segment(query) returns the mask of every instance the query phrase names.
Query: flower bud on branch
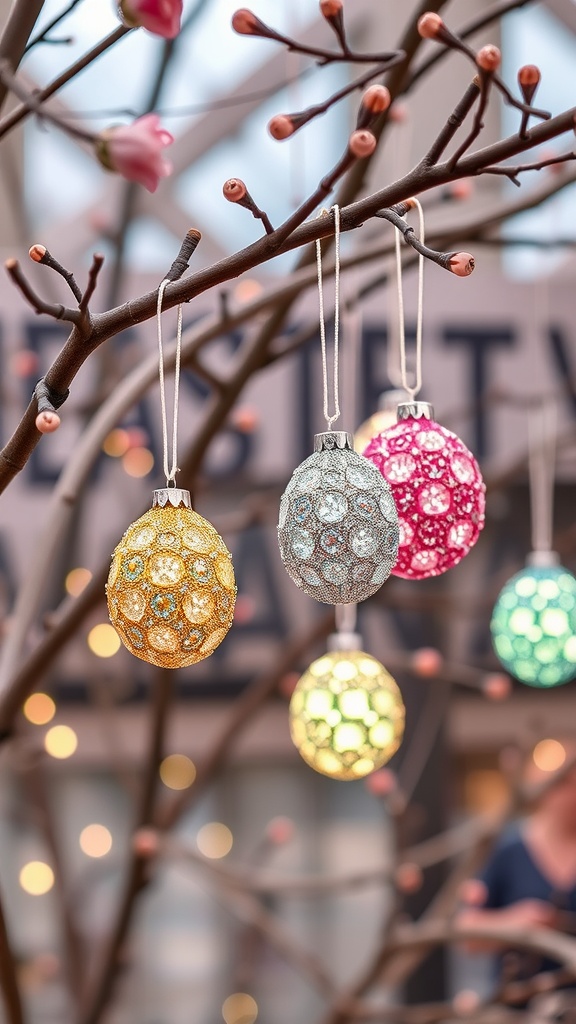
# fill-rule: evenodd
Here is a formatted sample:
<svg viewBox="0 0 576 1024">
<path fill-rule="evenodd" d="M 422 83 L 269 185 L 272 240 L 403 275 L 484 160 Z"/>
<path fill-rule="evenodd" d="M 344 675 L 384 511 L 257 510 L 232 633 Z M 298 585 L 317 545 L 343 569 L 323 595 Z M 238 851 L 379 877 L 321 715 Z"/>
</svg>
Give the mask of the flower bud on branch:
<svg viewBox="0 0 576 1024">
<path fill-rule="evenodd" d="M 436 12 L 426 12 L 419 19 L 417 27 L 419 35 L 423 38 L 428 39 L 439 39 L 443 28 L 446 28 L 442 19 Z"/>
<path fill-rule="evenodd" d="M 283 37 L 270 28 L 256 16 L 253 12 L 246 8 L 242 8 L 235 12 L 232 18 L 231 24 L 234 31 L 239 34 L 251 35 L 265 38 L 276 39 L 283 42 Z"/>
<path fill-rule="evenodd" d="M 458 252 L 450 255 L 448 269 L 457 276 L 462 277 L 467 277 L 474 271 L 475 265 L 475 259 L 473 255 L 467 252 Z"/>
<path fill-rule="evenodd" d="M 348 54 L 350 51 L 346 37 L 343 18 L 343 5 L 342 0 L 320 0 L 320 9 L 322 14 L 336 34 L 342 50 L 343 54 Z"/>
<path fill-rule="evenodd" d="M 387 110 L 390 105 L 391 99 L 389 90 L 384 86 L 377 84 L 372 84 L 364 92 L 358 114 L 356 128 L 361 129 L 367 128 L 374 122 L 378 115 Z"/>
<path fill-rule="evenodd" d="M 541 74 L 539 68 L 535 65 L 528 64 L 521 67 L 518 72 L 518 83 L 526 103 L 530 104 L 539 84 L 541 80 Z"/>
<path fill-rule="evenodd" d="M 59 415 L 55 412 L 44 411 L 38 414 L 35 421 L 36 428 L 41 433 L 45 434 L 55 432 L 59 427 L 61 423 Z"/>
<path fill-rule="evenodd" d="M 293 115 L 283 114 L 273 116 L 268 125 L 269 134 L 277 141 L 281 141 L 291 136 L 296 131 L 298 126 L 294 122 Z"/>
<path fill-rule="evenodd" d="M 151 113 L 138 118 L 131 125 L 107 128 L 96 139 L 96 153 L 101 164 L 108 170 L 115 171 L 128 180 L 140 183 L 150 192 L 156 192 L 160 178 L 168 176 L 172 173 L 172 165 L 162 157 L 162 150 L 174 141 L 173 136 L 161 126 L 158 114 Z"/>
<path fill-rule="evenodd" d="M 119 13 L 125 25 L 131 28 L 142 27 L 152 33 L 166 39 L 173 39 L 180 33 L 183 4 L 183 0 L 120 0 L 118 7 Z"/>
<path fill-rule="evenodd" d="M 331 19 L 336 17 L 342 13 L 343 5 L 342 0 L 320 0 L 320 9 L 323 16 L 327 19 Z"/>
<path fill-rule="evenodd" d="M 525 104 L 531 104 L 533 98 L 537 90 L 541 77 L 539 68 L 534 65 L 525 65 L 519 69 L 518 76 L 518 83 L 522 93 Z M 528 112 L 524 111 L 523 114 L 519 131 L 520 138 L 526 138 L 529 116 Z"/>
<path fill-rule="evenodd" d="M 365 158 L 371 155 L 375 150 L 377 142 L 376 137 L 369 131 L 365 129 L 357 129 L 350 135 L 348 146 L 351 153 L 358 159 Z"/>
<path fill-rule="evenodd" d="M 259 208 L 248 191 L 244 182 L 237 178 L 227 179 L 223 186 L 223 196 L 230 202 L 235 203 L 249 210 L 255 218 L 261 220 L 268 235 L 275 231 L 266 213 Z"/>
<path fill-rule="evenodd" d="M 491 44 L 483 47 L 479 50 L 476 59 L 476 63 L 481 70 L 488 73 L 493 73 L 501 66 L 501 53 L 498 47 Z"/>
</svg>

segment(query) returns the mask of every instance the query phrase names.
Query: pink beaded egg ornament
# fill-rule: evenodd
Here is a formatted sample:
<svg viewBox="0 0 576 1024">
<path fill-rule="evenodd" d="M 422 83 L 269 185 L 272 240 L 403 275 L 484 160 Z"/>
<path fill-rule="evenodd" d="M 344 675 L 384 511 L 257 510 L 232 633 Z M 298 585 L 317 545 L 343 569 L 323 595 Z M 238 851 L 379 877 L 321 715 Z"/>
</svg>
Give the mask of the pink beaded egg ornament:
<svg viewBox="0 0 576 1024">
<path fill-rule="evenodd" d="M 421 205 L 415 197 L 386 211 L 380 211 L 380 216 L 391 221 L 395 228 L 396 271 L 398 296 L 400 381 L 409 399 L 397 405 L 397 423 L 383 430 L 368 443 L 363 453 L 377 468 L 391 489 L 398 513 L 399 539 L 398 557 L 391 574 L 408 579 L 423 579 L 439 575 L 458 564 L 474 545 L 484 524 L 485 488 L 478 465 L 473 455 L 456 435 L 435 421 L 432 405 L 415 399 L 422 386 L 423 273 L 424 216 Z M 417 208 L 419 216 L 419 259 L 415 373 L 412 385 L 408 383 L 402 284 L 401 236 L 415 233 L 401 222 L 411 208 Z M 468 254 L 445 253 L 442 265 L 459 276 L 466 276 L 474 269 L 474 259 Z M 468 256 L 464 274 L 456 256 Z"/>
<path fill-rule="evenodd" d="M 424 579 L 442 574 L 459 563 L 474 545 L 484 524 L 485 488 L 477 461 L 458 436 L 435 421 L 432 406 L 427 402 L 411 401 L 398 405 L 398 422 L 372 438 L 363 453 L 379 470 L 391 487 L 399 518 L 399 540 L 398 559 L 392 571 L 393 575 L 409 579 Z"/>
</svg>

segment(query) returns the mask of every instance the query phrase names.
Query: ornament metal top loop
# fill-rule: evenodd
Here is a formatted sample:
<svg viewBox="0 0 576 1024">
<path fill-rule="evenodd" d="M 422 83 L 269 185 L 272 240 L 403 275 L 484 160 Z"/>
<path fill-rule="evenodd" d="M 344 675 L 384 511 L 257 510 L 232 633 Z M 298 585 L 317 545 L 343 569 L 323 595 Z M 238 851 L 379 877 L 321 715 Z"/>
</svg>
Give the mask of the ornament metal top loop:
<svg viewBox="0 0 576 1024">
<path fill-rule="evenodd" d="M 190 491 L 172 486 L 163 488 L 155 489 L 153 493 L 153 500 L 152 507 L 165 507 L 169 505 L 176 508 L 182 505 L 187 508 L 192 508 Z"/>
<path fill-rule="evenodd" d="M 314 452 L 341 450 L 347 449 L 354 450 L 354 442 L 353 435 L 346 431 L 333 431 L 325 431 L 314 435 Z"/>
<path fill-rule="evenodd" d="M 409 419 L 423 419 L 434 420 L 434 411 L 433 407 L 430 403 L 422 401 L 412 401 L 410 402 L 404 402 L 399 404 L 397 410 L 397 418 L 398 422 Z"/>
</svg>

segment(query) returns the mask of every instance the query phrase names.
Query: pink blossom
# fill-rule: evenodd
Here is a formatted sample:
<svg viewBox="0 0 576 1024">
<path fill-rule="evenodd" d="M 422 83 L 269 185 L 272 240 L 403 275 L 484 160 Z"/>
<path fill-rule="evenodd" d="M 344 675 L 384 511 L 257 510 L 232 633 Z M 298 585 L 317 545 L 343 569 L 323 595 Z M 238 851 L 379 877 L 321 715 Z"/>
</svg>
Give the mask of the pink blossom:
<svg viewBox="0 0 576 1024">
<path fill-rule="evenodd" d="M 119 11 L 125 23 L 131 27 L 143 27 L 152 33 L 167 39 L 175 38 L 180 31 L 183 4 L 183 0 L 119 0 Z"/>
<path fill-rule="evenodd" d="M 139 118 L 129 125 L 109 128 L 101 133 L 97 141 L 97 155 L 103 166 L 109 170 L 117 172 L 127 179 L 142 184 L 148 191 L 153 192 L 157 189 L 160 178 L 170 175 L 173 166 L 162 157 L 162 149 L 174 141 L 172 135 L 161 127 L 158 115 L 152 113 Z"/>
</svg>

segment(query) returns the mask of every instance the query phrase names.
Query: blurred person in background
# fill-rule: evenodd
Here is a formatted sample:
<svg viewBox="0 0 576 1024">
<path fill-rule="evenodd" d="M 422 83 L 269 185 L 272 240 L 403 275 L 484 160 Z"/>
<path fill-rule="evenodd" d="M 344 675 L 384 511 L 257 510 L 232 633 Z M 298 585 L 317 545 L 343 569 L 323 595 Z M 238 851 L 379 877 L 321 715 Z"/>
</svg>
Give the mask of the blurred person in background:
<svg viewBox="0 0 576 1024">
<path fill-rule="evenodd" d="M 576 936 L 576 742 L 564 743 L 570 765 L 551 776 L 531 764 L 526 781 L 529 789 L 538 793 L 527 816 L 507 827 L 496 844 L 479 878 L 464 884 L 463 905 L 458 917 L 459 926 L 489 925 L 526 932 L 538 928 L 549 928 Z M 531 986 L 509 984 L 526 982 L 541 975 L 536 986 L 541 992 L 548 985 L 564 989 L 530 1002 L 530 1011 L 534 1010 L 538 1019 L 555 1019 L 576 1024 L 576 980 L 569 977 L 558 962 L 532 952 L 513 952 L 497 941 L 479 939 L 465 943 L 468 952 L 492 952 L 496 954 L 495 971 L 499 985 L 506 984 L 511 992 L 516 988 L 518 995 L 517 1006 L 524 1006 Z"/>
</svg>

